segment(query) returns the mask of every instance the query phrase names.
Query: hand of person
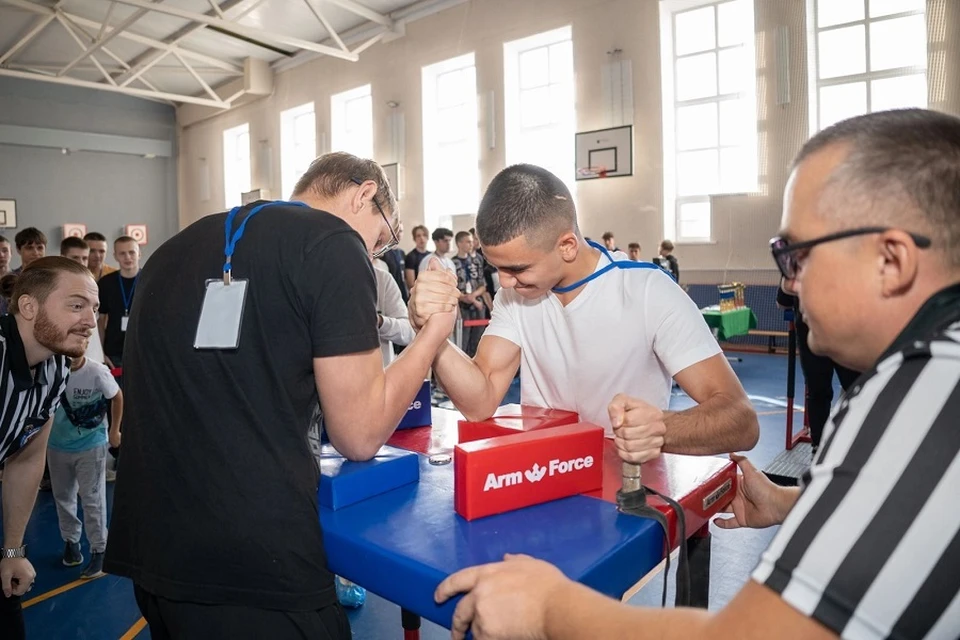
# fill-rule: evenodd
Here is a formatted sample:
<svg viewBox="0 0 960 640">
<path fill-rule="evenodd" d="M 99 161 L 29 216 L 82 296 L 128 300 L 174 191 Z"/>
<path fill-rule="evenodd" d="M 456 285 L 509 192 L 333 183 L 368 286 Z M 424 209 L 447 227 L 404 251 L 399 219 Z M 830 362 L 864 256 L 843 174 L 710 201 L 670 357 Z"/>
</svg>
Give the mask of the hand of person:
<svg viewBox="0 0 960 640">
<path fill-rule="evenodd" d="M 485 305 L 483 301 L 479 299 L 475 298 L 473 302 L 474 307 L 482 311 L 485 307 Z"/>
<path fill-rule="evenodd" d="M 506 554 L 502 562 L 476 566 L 461 570 L 446 578 L 436 589 L 434 597 L 439 605 L 461 592 L 465 594 L 455 609 L 450 636 L 455 640 L 462 640 L 470 630 L 475 640 L 545 640 L 549 604 L 555 593 L 570 582 L 554 565 L 523 555 Z"/>
<path fill-rule="evenodd" d="M 5 558 L 0 561 L 0 582 L 4 596 L 8 598 L 12 595 L 23 596 L 32 589 L 36 575 L 34 568 L 27 558 Z"/>
<path fill-rule="evenodd" d="M 460 293 L 457 287 L 457 277 L 447 269 L 443 268 L 438 258 L 432 257 L 426 268 L 420 272 L 411 291 L 408 307 L 408 314 L 410 322 L 415 331 L 419 331 L 433 314 L 440 313 L 454 312 L 454 317 L 459 304 Z"/>
<path fill-rule="evenodd" d="M 737 463 L 741 474 L 738 479 L 737 490 L 733 500 L 722 512 L 734 514 L 732 518 L 716 518 L 713 522 L 722 529 L 750 528 L 765 528 L 782 522 L 789 508 L 785 503 L 783 493 L 785 489 L 775 484 L 764 474 L 756 469 L 746 457 L 730 453 L 730 459 Z"/>
<path fill-rule="evenodd" d="M 110 428 L 108 435 L 109 443 L 110 447 L 117 448 L 121 447 L 121 433 L 119 429 L 115 430 Z"/>
<path fill-rule="evenodd" d="M 614 431 L 616 448 L 623 462 L 638 464 L 660 457 L 666 431 L 663 411 L 639 399 L 623 394 L 617 394 L 608 406 L 608 414 Z"/>
<path fill-rule="evenodd" d="M 111 370 L 116 368 L 109 357 L 105 356 L 104 357 L 104 364 Z"/>
</svg>

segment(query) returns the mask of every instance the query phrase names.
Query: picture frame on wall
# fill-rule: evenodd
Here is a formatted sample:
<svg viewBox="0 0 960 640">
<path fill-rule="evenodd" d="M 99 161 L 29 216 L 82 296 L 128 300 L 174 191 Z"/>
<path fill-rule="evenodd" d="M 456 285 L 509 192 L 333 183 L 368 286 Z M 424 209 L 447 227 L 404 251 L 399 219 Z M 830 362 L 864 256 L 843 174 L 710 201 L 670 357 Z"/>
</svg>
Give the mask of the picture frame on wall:
<svg viewBox="0 0 960 640">
<path fill-rule="evenodd" d="M 16 200 L 12 199 L 0 199 L 0 228 L 17 228 L 16 204 Z"/>
<path fill-rule="evenodd" d="M 86 224 L 76 223 L 67 223 L 63 225 L 63 238 L 72 237 L 83 238 L 87 232 Z"/>
</svg>

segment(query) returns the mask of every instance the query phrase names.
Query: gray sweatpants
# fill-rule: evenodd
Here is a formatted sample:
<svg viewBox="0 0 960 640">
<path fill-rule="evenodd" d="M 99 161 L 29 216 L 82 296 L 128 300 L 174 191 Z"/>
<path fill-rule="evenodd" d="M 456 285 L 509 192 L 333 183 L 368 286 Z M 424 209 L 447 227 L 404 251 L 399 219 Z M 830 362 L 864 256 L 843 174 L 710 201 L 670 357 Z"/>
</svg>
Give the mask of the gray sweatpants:
<svg viewBox="0 0 960 640">
<path fill-rule="evenodd" d="M 66 542 L 79 543 L 82 531 L 81 522 L 77 516 L 77 497 L 79 493 L 91 553 L 103 553 L 106 547 L 107 529 L 105 466 L 107 453 L 107 444 L 87 451 L 74 453 L 59 451 L 52 448 L 48 449 L 47 456 L 52 490 L 56 503 L 61 537 Z"/>
</svg>

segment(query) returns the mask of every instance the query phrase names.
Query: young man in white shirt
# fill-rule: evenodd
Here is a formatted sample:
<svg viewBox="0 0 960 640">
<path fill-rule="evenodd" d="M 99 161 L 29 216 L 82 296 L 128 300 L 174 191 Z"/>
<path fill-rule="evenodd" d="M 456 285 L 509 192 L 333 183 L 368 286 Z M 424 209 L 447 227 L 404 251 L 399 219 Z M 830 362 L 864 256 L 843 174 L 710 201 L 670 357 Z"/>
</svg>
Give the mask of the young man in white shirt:
<svg viewBox="0 0 960 640">
<path fill-rule="evenodd" d="M 579 412 L 580 418 L 604 427 L 626 461 L 640 463 L 657 457 L 661 451 L 702 455 L 752 449 L 760 433 L 754 409 L 695 305 L 667 274 L 656 268 L 619 268 L 634 265 L 621 253 L 611 254 L 598 245 L 587 245 L 579 232 L 574 204 L 564 183 L 544 168 L 517 164 L 502 171 L 489 186 L 478 211 L 476 227 L 488 261 L 498 268 L 503 289 L 495 298 L 492 318 L 473 360 L 449 343 L 442 346 L 434 362 L 434 372 L 457 407 L 470 421 L 489 418 L 502 399 L 517 370 L 521 366 L 521 403 Z M 445 274 L 422 270 L 410 302 L 410 316 L 415 329 L 446 304 L 453 293 Z M 668 412 L 673 378 L 698 405 L 684 411 Z"/>
</svg>

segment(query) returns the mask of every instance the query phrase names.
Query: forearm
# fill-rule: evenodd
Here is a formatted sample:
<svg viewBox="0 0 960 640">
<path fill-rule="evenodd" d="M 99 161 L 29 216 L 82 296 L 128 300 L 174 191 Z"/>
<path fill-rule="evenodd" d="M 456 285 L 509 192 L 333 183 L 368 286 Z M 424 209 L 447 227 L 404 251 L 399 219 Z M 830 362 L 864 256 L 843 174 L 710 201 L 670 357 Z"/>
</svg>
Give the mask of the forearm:
<svg viewBox="0 0 960 640">
<path fill-rule="evenodd" d="M 112 421 L 109 426 L 111 432 L 120 433 L 123 414 L 123 403 L 122 394 L 118 393 L 111 401 L 111 417 Z"/>
<path fill-rule="evenodd" d="M 446 341 L 446 336 L 437 336 L 435 331 L 428 333 L 421 331 L 400 355 L 385 370 L 382 391 L 382 401 L 370 404 L 375 407 L 380 406 L 379 411 L 370 412 L 371 423 L 379 425 L 377 429 L 380 441 L 385 442 L 396 428 L 427 376 L 434 356 L 441 343 Z"/>
<path fill-rule="evenodd" d="M 665 424 L 667 429 L 663 448 L 663 452 L 697 455 L 708 455 L 749 450 L 755 446 L 759 436 L 759 426 L 756 414 L 748 400 L 723 394 L 717 394 L 692 408 L 678 412 L 666 412 Z"/>
<path fill-rule="evenodd" d="M 552 594 L 547 619 L 547 639 L 552 640 L 579 640 L 586 638 L 625 640 L 645 638 L 694 638 L 703 636 L 712 616 L 705 611 L 685 608 L 675 609 L 661 609 L 629 607 L 577 583 L 569 582 Z"/>
<path fill-rule="evenodd" d="M 486 376 L 477 363 L 452 343 L 448 341 L 441 347 L 433 364 L 435 374 L 442 386 L 444 391 L 456 407 L 468 420 L 479 421 L 490 417 L 499 405 L 502 395 L 498 397 L 492 381 Z"/>
<path fill-rule="evenodd" d="M 3 520 L 3 546 L 8 549 L 22 546 L 25 529 L 33 509 L 44 470 L 46 441 L 41 442 L 32 442 L 26 448 L 5 462 L 2 486 Z"/>
<path fill-rule="evenodd" d="M 793 507 L 796 503 L 800 495 L 801 491 L 799 487 L 778 487 L 777 502 L 777 508 L 779 515 L 777 524 L 782 524 Z"/>
</svg>

